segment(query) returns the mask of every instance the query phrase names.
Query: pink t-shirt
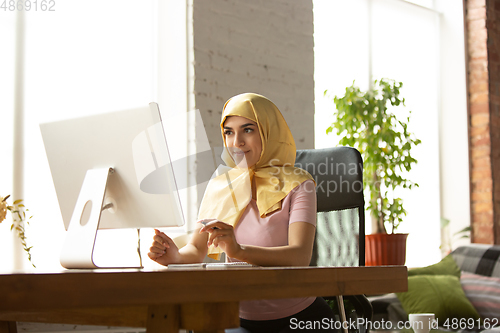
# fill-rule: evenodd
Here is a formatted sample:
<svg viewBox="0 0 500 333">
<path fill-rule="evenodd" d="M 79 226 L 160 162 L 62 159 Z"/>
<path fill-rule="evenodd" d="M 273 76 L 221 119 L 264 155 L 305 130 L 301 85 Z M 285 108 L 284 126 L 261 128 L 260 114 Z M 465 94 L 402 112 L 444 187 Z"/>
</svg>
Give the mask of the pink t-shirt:
<svg viewBox="0 0 500 333">
<path fill-rule="evenodd" d="M 309 180 L 304 182 L 291 191 L 283 200 L 281 210 L 277 211 L 266 217 L 260 218 L 256 202 L 253 198 L 248 205 L 235 229 L 235 236 L 238 243 L 248 245 L 252 245 L 266 247 L 274 247 L 288 245 L 288 233 L 289 225 L 295 222 L 306 222 L 316 226 L 316 195 L 314 182 Z M 282 318 L 292 315 L 304 309 L 314 302 L 315 297 L 307 297 L 305 298 L 284 299 L 245 301 L 240 302 L 240 317 L 249 320 L 270 320 Z M 227 261 L 237 261 L 229 257 Z"/>
</svg>

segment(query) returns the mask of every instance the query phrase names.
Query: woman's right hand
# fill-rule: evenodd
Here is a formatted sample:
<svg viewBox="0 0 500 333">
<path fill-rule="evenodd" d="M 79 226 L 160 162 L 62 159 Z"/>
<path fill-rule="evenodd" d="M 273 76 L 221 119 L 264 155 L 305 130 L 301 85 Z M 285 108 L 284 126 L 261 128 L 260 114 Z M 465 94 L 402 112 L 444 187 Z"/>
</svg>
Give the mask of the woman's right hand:
<svg viewBox="0 0 500 333">
<path fill-rule="evenodd" d="M 155 230 L 155 235 L 153 238 L 153 242 L 148 255 L 150 259 L 162 265 L 166 265 L 174 263 L 178 263 L 180 258 L 179 250 L 171 238 L 164 233 L 156 229 Z"/>
</svg>

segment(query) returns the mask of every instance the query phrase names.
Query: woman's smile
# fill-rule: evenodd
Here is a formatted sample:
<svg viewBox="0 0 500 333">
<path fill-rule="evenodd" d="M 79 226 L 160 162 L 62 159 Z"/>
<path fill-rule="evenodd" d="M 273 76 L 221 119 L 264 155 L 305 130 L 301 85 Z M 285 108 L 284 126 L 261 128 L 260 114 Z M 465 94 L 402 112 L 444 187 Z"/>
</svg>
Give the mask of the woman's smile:
<svg viewBox="0 0 500 333">
<path fill-rule="evenodd" d="M 229 152 L 235 163 L 241 167 L 250 167 L 255 165 L 260 158 L 262 150 L 262 141 L 260 135 L 258 126 L 256 122 L 240 116 L 228 116 L 223 124 L 225 141 Z"/>
</svg>

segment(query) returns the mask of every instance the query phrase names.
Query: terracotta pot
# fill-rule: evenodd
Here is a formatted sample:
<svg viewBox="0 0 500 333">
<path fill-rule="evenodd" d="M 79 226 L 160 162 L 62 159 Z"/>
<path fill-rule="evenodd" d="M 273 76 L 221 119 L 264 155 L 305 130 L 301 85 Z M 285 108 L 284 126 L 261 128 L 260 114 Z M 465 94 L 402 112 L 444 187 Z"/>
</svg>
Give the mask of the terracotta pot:
<svg viewBox="0 0 500 333">
<path fill-rule="evenodd" d="M 408 234 L 389 234 L 380 233 L 376 234 L 365 235 L 365 266 L 372 266 L 399 265 L 404 265 L 406 260 L 406 242 Z"/>
</svg>

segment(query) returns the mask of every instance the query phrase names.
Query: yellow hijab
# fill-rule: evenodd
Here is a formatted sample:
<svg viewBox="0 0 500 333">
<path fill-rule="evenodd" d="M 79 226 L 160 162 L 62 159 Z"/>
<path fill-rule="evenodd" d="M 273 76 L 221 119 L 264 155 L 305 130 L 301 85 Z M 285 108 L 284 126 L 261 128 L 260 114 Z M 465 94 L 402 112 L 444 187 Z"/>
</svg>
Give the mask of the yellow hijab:
<svg viewBox="0 0 500 333">
<path fill-rule="evenodd" d="M 305 181 L 313 178 L 307 171 L 294 167 L 296 155 L 296 146 L 290 130 L 278 108 L 266 97 L 251 93 L 244 93 L 229 99 L 224 106 L 220 126 L 225 148 L 221 157 L 228 167 L 219 167 L 215 175 L 208 184 L 200 209 L 198 219 L 210 219 L 214 218 L 229 224 L 236 226 L 241 216 L 252 197 L 252 178 L 255 182 L 256 201 L 260 216 L 264 217 L 280 209 L 282 201 L 290 191 Z M 230 116 L 242 116 L 257 123 L 262 143 L 262 150 L 260 158 L 257 163 L 249 168 L 242 168 L 237 166 L 228 151 L 223 128 L 225 120 Z M 209 257 L 218 259 L 222 251 L 212 246 L 209 249 Z"/>
</svg>

